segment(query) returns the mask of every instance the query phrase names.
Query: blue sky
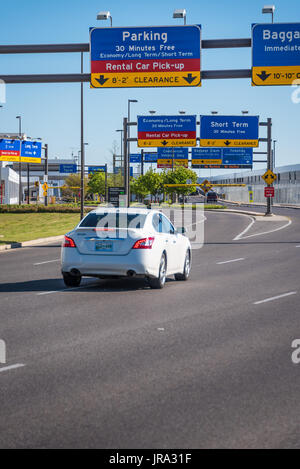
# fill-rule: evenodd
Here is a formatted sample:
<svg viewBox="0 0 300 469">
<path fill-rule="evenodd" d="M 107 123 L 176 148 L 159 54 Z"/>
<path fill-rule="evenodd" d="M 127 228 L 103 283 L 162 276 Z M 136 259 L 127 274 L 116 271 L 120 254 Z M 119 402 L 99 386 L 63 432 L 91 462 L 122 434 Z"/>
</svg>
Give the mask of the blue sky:
<svg viewBox="0 0 300 469">
<path fill-rule="evenodd" d="M 114 140 L 119 147 L 120 138 L 115 130 L 121 127 L 123 117 L 127 112 L 127 99 L 137 99 L 139 103 L 132 105 L 132 117 L 148 113 L 151 108 L 159 114 L 177 114 L 179 110 L 185 110 L 187 114 L 206 114 L 213 110 L 218 110 L 220 114 L 239 114 L 246 108 L 250 114 L 260 115 L 261 119 L 273 118 L 273 137 L 278 140 L 276 160 L 278 165 L 300 163 L 299 126 L 300 104 L 294 104 L 291 99 L 293 89 L 289 87 L 252 87 L 249 79 L 229 80 L 203 80 L 202 88 L 120 89 L 90 89 L 88 83 L 84 84 L 85 100 L 85 141 L 89 143 L 86 152 L 87 164 L 111 163 L 111 151 Z M 89 42 L 89 26 L 105 26 L 105 22 L 96 22 L 96 13 L 101 10 L 110 10 L 114 26 L 167 25 L 181 24 L 181 20 L 173 20 L 172 13 L 175 8 L 187 8 L 187 24 L 202 24 L 202 39 L 233 38 L 250 38 L 251 23 L 269 21 L 270 16 L 260 14 L 264 1 L 254 0 L 216 0 L 209 2 L 194 0 L 152 0 L 147 2 L 134 0 L 89 1 L 79 0 L 16 0 L 1 5 L 0 44 L 25 44 Z M 50 157 L 71 157 L 72 150 L 76 155 L 80 147 L 80 84 L 18 84 L 7 86 L 6 104 L 0 111 L 0 132 L 17 132 L 18 126 L 17 115 L 22 114 L 23 131 L 33 137 L 42 137 L 49 145 Z M 0 73 L 6 74 L 23 73 L 67 73 L 80 71 L 80 54 L 1 55 Z M 251 68 L 251 52 L 249 48 L 242 49 L 202 50 L 202 70 L 216 69 Z M 275 22 L 300 22 L 300 0 L 276 0 Z M 85 53 L 85 72 L 89 72 L 89 55 Z M 137 148 L 132 144 L 132 153 Z"/>
</svg>

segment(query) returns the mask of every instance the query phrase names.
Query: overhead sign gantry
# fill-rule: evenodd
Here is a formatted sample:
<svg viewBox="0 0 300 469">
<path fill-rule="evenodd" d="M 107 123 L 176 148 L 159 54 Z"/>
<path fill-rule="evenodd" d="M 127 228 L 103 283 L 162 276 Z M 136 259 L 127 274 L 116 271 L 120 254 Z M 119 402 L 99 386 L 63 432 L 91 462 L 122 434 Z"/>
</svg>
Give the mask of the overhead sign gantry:
<svg viewBox="0 0 300 469">
<path fill-rule="evenodd" d="M 175 26 L 111 28 L 90 28 L 91 77 L 91 88 L 159 87 L 190 87 L 201 86 L 201 25 L 189 25 L 187 26 Z"/>
<path fill-rule="evenodd" d="M 138 141 L 138 147 L 183 147 L 196 146 L 196 116 L 174 115 L 176 116 L 138 116 L 137 119 Z"/>
</svg>

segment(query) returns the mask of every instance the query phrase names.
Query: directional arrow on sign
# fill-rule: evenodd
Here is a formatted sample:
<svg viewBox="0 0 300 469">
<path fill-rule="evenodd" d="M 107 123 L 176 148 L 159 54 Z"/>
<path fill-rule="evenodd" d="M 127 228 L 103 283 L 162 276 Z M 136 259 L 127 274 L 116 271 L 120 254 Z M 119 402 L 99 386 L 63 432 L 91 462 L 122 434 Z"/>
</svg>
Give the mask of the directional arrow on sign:
<svg viewBox="0 0 300 469">
<path fill-rule="evenodd" d="M 165 140 L 161 142 L 163 146 L 164 144 L 164 146 L 167 145 L 168 142 Z"/>
<path fill-rule="evenodd" d="M 256 75 L 263 81 L 265 81 L 270 75 L 271 77 L 271 74 L 267 74 L 265 70 L 263 71 L 259 74 Z"/>
<path fill-rule="evenodd" d="M 102 85 L 104 85 L 107 80 L 109 80 L 109 78 L 104 78 L 104 75 L 100 75 L 100 77 L 95 79 L 97 80 L 95 81 L 97 81 Z"/>
<path fill-rule="evenodd" d="M 185 81 L 186 80 L 190 85 L 196 78 L 196 76 L 192 76 L 192 74 L 190 73 L 188 73 L 187 77 L 183 77 Z"/>
<path fill-rule="evenodd" d="M 227 146 L 230 145 L 231 142 L 228 140 L 223 143 Z"/>
</svg>

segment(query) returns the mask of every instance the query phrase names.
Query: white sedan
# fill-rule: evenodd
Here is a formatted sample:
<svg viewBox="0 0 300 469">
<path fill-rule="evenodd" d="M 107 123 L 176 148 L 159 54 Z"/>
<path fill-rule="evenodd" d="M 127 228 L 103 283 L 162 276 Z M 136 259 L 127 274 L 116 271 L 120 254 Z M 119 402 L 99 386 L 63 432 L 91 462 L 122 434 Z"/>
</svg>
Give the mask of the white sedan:
<svg viewBox="0 0 300 469">
<path fill-rule="evenodd" d="M 102 278 L 139 277 L 146 277 L 151 287 L 158 289 L 163 288 L 167 276 L 174 275 L 176 280 L 187 280 L 190 274 L 191 262 L 191 247 L 189 239 L 184 235 L 185 229 L 181 228 L 176 230 L 168 218 L 161 211 L 143 209 L 123 208 L 99 208 L 89 213 L 78 225 L 75 229 L 65 235 L 62 246 L 61 259 L 61 268 L 65 284 L 72 287 L 79 286 L 82 276 L 86 276 Z"/>
</svg>

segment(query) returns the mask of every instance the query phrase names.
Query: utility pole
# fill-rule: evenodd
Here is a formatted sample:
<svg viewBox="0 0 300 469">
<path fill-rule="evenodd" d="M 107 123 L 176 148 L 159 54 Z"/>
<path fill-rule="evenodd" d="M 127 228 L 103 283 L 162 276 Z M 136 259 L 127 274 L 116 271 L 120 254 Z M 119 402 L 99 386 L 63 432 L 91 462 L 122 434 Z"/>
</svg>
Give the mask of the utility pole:
<svg viewBox="0 0 300 469">
<path fill-rule="evenodd" d="M 268 117 L 267 122 L 267 170 L 269 170 L 273 171 L 273 167 L 272 148 L 272 119 Z M 272 206 L 271 197 L 267 198 L 267 210 L 265 215 L 267 216 L 271 216 L 272 214 Z"/>
<path fill-rule="evenodd" d="M 48 144 L 45 144 L 44 151 L 45 149 L 45 173 L 44 182 L 48 183 Z M 48 204 L 48 195 L 46 195 L 45 198 L 45 206 L 49 205 Z"/>
</svg>

